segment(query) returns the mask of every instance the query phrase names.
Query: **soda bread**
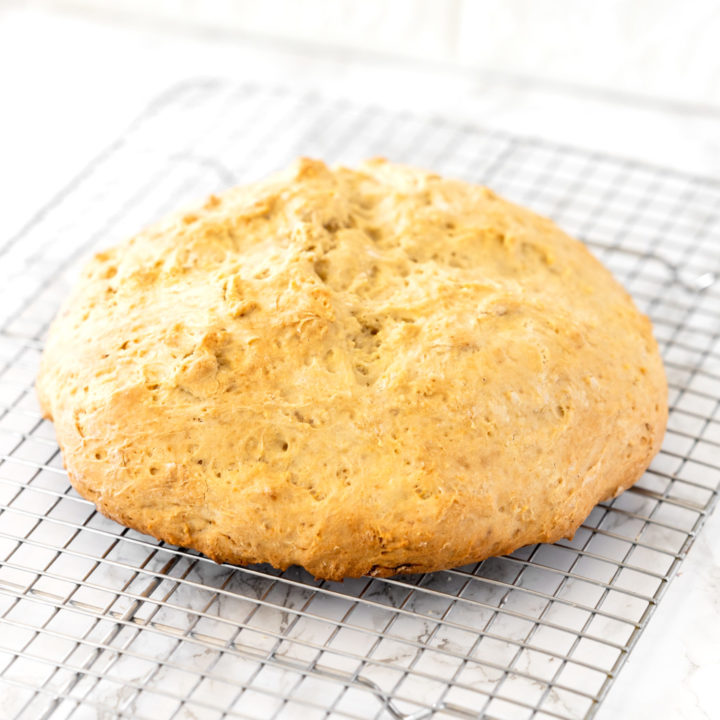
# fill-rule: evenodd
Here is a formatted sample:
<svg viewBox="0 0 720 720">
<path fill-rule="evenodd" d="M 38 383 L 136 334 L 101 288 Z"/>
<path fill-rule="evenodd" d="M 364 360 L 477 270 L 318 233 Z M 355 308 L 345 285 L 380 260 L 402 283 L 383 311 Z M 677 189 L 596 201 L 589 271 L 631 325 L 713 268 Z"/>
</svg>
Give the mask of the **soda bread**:
<svg viewBox="0 0 720 720">
<path fill-rule="evenodd" d="M 667 418 L 667 384 L 650 323 L 606 269 L 580 244 L 549 221 L 498 197 L 488 189 L 375 159 L 354 170 L 301 158 L 286 172 L 208 200 L 194 211 L 176 215 L 92 259 L 50 330 L 37 385 L 44 414 L 53 420 L 71 483 L 106 515 L 144 533 L 236 564 L 267 562 L 280 569 L 296 563 L 321 578 L 431 571 L 506 553 L 526 544 L 569 538 L 597 502 L 616 495 L 637 481 L 659 449 Z"/>
</svg>

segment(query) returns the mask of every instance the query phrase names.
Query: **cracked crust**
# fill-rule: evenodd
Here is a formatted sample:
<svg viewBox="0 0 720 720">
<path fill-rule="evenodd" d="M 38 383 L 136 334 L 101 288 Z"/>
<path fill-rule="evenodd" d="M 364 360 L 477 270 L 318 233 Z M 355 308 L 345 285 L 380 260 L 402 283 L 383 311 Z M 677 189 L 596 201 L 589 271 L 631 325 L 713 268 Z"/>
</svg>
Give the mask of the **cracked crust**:
<svg viewBox="0 0 720 720">
<path fill-rule="evenodd" d="M 303 158 L 284 173 L 211 199 L 194 211 L 172 217 L 91 260 L 51 329 L 37 385 L 44 412 L 53 419 L 72 485 L 110 518 L 170 542 L 197 549 L 219 561 L 300 565 L 322 578 L 429 571 L 463 564 L 571 535 L 597 502 L 621 492 L 637 480 L 659 448 L 666 422 L 668 390 L 649 320 L 638 312 L 627 294 L 585 248 L 548 221 L 501 199 L 486 189 L 375 159 L 351 171 Z"/>
</svg>

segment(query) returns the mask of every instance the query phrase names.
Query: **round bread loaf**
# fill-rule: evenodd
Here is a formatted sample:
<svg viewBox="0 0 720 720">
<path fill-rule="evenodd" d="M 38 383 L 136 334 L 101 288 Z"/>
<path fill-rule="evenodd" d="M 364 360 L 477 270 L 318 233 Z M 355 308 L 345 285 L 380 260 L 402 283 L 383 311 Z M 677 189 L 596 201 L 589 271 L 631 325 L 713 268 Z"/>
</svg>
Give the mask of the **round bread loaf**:
<svg viewBox="0 0 720 720">
<path fill-rule="evenodd" d="M 659 448 L 667 418 L 667 384 L 650 323 L 606 269 L 580 244 L 545 219 L 503 200 L 486 188 L 374 159 L 353 170 L 302 158 L 286 172 L 210 199 L 195 211 L 175 216 L 94 257 L 52 327 L 42 361 L 37 390 L 46 416 L 53 419 L 71 483 L 107 516 L 147 534 L 237 564 L 268 562 L 280 569 L 296 563 L 321 578 L 431 571 L 506 553 L 526 544 L 571 537 L 596 503 L 621 493 L 640 477 Z"/>
</svg>

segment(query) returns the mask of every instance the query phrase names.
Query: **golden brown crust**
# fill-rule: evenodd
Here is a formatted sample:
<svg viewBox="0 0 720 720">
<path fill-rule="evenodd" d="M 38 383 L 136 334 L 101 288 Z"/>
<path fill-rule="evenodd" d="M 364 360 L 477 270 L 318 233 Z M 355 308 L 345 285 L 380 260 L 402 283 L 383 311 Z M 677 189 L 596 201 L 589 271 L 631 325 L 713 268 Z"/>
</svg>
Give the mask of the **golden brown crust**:
<svg viewBox="0 0 720 720">
<path fill-rule="evenodd" d="M 110 518 L 170 542 L 197 549 L 217 560 L 241 564 L 267 562 L 281 568 L 297 563 L 323 579 L 435 570 L 509 552 L 525 544 L 571 536 L 595 504 L 634 484 L 660 447 L 667 416 L 667 383 L 650 324 L 624 291 L 586 249 L 547 220 L 502 200 L 486 189 L 375 159 L 352 171 L 301 158 L 288 172 L 209 200 L 194 212 L 175 216 L 93 259 L 52 327 L 37 382 L 44 412 L 53 418 L 72 484 Z"/>
</svg>

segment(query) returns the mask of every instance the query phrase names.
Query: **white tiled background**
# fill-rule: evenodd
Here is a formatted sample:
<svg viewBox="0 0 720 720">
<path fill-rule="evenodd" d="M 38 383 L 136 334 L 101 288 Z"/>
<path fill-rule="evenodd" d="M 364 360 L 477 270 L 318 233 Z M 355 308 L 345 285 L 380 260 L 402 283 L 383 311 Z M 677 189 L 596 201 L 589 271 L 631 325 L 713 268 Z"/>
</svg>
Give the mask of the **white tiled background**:
<svg viewBox="0 0 720 720">
<path fill-rule="evenodd" d="M 42 2 L 0 2 L 0 243 L 13 234 L 37 208 L 115 137 L 162 89 L 189 77 L 216 75 L 265 83 L 318 88 L 329 94 L 344 95 L 536 135 L 720 178 L 720 3 L 708 0 L 541 0 L 265 0 L 46 0 Z M 640 717 L 701 719 L 718 717 L 720 695 L 720 515 L 709 521 L 598 716 L 603 720 Z"/>
<path fill-rule="evenodd" d="M 695 103 L 720 105 L 720 72 L 718 52 L 720 33 L 720 4 L 706 0 L 541 0 L 348 0 L 173 0 L 48 0 L 45 5 L 81 8 L 180 27 L 250 34 L 259 37 L 310 43 L 319 47 L 377 53 L 399 58 L 442 63 L 449 67 L 492 71 L 506 76 L 519 75 L 542 81 Z"/>
</svg>

